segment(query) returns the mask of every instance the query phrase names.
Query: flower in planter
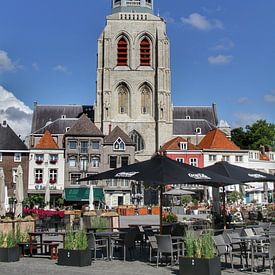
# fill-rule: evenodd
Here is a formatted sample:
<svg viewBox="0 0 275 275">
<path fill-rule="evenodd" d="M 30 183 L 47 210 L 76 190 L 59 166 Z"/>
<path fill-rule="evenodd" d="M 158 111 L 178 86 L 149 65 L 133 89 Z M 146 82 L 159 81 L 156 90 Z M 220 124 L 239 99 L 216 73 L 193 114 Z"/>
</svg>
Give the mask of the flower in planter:
<svg viewBox="0 0 275 275">
<path fill-rule="evenodd" d="M 43 182 L 42 179 L 36 179 L 35 182 L 38 183 L 42 183 Z"/>
<path fill-rule="evenodd" d="M 162 216 L 163 222 L 172 223 L 177 222 L 178 220 L 178 218 L 176 214 L 172 212 L 164 212 Z"/>
<path fill-rule="evenodd" d="M 56 164 L 57 162 L 57 160 L 50 160 L 50 164 Z"/>
<path fill-rule="evenodd" d="M 43 160 L 36 160 L 36 164 L 42 164 L 43 162 Z"/>
<path fill-rule="evenodd" d="M 55 179 L 51 179 L 49 182 L 51 183 L 49 184 L 55 184 L 56 182 L 56 180 Z"/>
</svg>

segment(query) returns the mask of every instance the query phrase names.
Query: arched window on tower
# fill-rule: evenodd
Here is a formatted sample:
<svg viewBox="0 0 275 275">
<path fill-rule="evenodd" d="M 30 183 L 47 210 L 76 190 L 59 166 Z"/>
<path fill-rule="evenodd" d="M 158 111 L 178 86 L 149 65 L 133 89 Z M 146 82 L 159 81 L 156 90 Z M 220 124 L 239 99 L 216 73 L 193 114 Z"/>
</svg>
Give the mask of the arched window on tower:
<svg viewBox="0 0 275 275">
<path fill-rule="evenodd" d="M 141 41 L 140 46 L 140 66 L 150 66 L 151 64 L 151 52 L 150 41 L 146 37 Z"/>
<path fill-rule="evenodd" d="M 117 48 L 117 66 L 127 66 L 128 64 L 128 45 L 127 40 L 123 37 L 118 41 Z"/>
<path fill-rule="evenodd" d="M 145 144 L 144 146 L 144 141 L 141 135 L 135 130 L 133 130 L 129 135 L 132 140 L 135 144 L 135 150 L 136 152 L 140 152 L 140 151 L 144 150 Z"/>
<path fill-rule="evenodd" d="M 118 113 L 123 114 L 128 114 L 129 110 L 129 91 L 126 85 L 122 84 L 118 86 Z"/>
<path fill-rule="evenodd" d="M 141 113 L 144 114 L 152 114 L 152 93 L 150 88 L 146 85 L 143 85 L 141 89 Z"/>
</svg>

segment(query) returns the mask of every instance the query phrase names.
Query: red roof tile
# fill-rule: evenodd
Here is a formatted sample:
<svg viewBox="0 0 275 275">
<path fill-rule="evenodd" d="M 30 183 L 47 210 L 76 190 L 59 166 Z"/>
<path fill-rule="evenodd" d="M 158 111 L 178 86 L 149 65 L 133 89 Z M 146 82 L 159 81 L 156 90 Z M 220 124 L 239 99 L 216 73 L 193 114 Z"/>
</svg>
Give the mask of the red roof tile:
<svg viewBox="0 0 275 275">
<path fill-rule="evenodd" d="M 35 149 L 59 149 L 58 145 L 57 144 L 54 140 L 51 134 L 47 129 L 44 134 L 39 141 L 39 142 L 35 147 Z"/>
<path fill-rule="evenodd" d="M 161 147 L 160 152 L 163 152 L 169 150 L 180 150 L 180 143 L 185 142 L 187 142 L 187 149 L 190 150 L 199 150 L 200 148 L 193 144 L 189 142 L 185 139 L 181 137 L 176 137 L 167 142 Z"/>
<path fill-rule="evenodd" d="M 206 135 L 202 140 L 199 145 L 200 148 L 205 149 L 212 149 L 231 150 L 240 150 L 240 149 L 236 144 L 226 137 L 226 136 L 222 131 L 218 129 L 214 129 L 214 130 L 209 131 Z"/>
</svg>

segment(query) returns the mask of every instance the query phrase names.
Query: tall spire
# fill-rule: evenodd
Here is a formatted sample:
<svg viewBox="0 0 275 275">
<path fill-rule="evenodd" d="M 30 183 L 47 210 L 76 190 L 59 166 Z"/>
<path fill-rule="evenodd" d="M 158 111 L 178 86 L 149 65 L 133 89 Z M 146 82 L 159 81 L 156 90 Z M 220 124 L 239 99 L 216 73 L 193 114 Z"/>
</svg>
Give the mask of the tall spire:
<svg viewBox="0 0 275 275">
<path fill-rule="evenodd" d="M 149 13 L 153 14 L 153 0 L 112 0 L 112 13 L 125 12 Z"/>
</svg>

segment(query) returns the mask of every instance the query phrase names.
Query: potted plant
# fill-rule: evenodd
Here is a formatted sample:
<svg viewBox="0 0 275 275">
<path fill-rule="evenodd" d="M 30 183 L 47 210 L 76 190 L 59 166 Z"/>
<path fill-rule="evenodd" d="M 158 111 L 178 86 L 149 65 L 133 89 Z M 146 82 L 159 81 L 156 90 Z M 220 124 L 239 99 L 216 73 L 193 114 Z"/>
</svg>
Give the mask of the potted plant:
<svg viewBox="0 0 275 275">
<path fill-rule="evenodd" d="M 215 255 L 215 247 L 212 236 L 209 232 L 205 234 L 200 237 L 195 237 L 195 233 L 189 230 L 186 234 L 185 240 L 186 256 L 180 256 L 179 263 L 180 272 L 178 273 L 181 275 L 188 275 L 192 274 L 197 275 L 195 274 L 202 275 L 200 274 L 207 275 L 221 275 L 221 269 L 220 258 Z"/>
<path fill-rule="evenodd" d="M 16 236 L 11 232 L 10 232 L 6 234 L 1 232 L 0 235 L 0 262 L 14 262 L 19 261 L 20 251 L 19 253 L 19 248 L 17 244 Z"/>
<path fill-rule="evenodd" d="M 83 231 L 68 231 L 65 236 L 65 242 L 64 249 L 59 249 L 59 253 L 58 262 L 59 265 L 70 266 L 78 266 L 80 267 L 87 266 L 91 265 L 91 252 L 88 248 L 88 243 L 86 233 L 83 229 Z"/>
</svg>

